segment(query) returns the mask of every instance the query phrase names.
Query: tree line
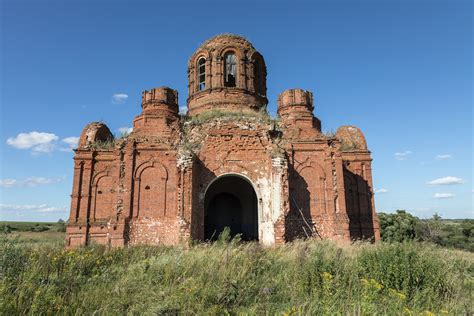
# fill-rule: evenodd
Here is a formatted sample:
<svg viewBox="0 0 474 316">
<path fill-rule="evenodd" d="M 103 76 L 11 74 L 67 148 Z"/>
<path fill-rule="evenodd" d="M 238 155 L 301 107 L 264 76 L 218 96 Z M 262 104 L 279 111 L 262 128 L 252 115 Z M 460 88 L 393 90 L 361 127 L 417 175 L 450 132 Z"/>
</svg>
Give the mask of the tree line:
<svg viewBox="0 0 474 316">
<path fill-rule="evenodd" d="M 474 251 L 474 219 L 461 219 L 457 220 L 451 219 L 443 219 L 438 214 L 434 214 L 430 219 L 421 219 L 412 215 L 404 210 L 397 210 L 396 213 L 378 213 L 380 222 L 381 236 L 382 240 L 389 242 L 420 241 L 430 242 L 447 247 L 452 247 L 470 251 Z"/>
</svg>

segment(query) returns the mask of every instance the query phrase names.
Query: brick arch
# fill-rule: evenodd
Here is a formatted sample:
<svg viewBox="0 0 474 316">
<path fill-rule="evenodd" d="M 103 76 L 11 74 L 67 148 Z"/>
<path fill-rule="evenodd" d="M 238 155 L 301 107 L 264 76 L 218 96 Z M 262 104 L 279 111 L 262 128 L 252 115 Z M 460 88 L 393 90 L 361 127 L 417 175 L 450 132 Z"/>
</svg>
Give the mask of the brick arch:
<svg viewBox="0 0 474 316">
<path fill-rule="evenodd" d="M 220 79 L 219 77 L 220 84 L 223 88 L 225 85 L 225 81 L 224 77 L 225 73 L 225 55 L 230 52 L 234 53 L 236 57 L 236 69 L 235 88 L 241 88 L 246 89 L 246 82 L 242 82 L 242 75 L 246 75 L 247 71 L 246 66 L 246 62 L 242 62 L 242 59 L 246 59 L 246 54 L 241 50 L 243 49 L 236 46 L 230 45 L 229 46 L 225 46 L 217 50 L 215 54 L 217 60 L 221 62 L 218 63 L 218 68 L 214 70 L 214 75 L 220 74 Z"/>
<path fill-rule="evenodd" d="M 211 84 L 212 82 L 211 78 L 213 74 L 212 73 L 212 62 L 211 64 L 212 59 L 210 51 L 205 49 L 201 49 L 194 54 L 190 59 L 188 63 L 188 80 L 190 84 L 188 93 L 191 95 L 192 94 L 199 92 L 198 87 L 198 66 L 197 64 L 200 58 L 205 58 L 206 61 L 205 64 L 206 82 L 205 80 L 206 87 L 203 91 L 211 88 Z"/>
<path fill-rule="evenodd" d="M 227 174 L 236 174 L 248 178 L 248 180 L 252 182 L 253 180 L 243 174 L 249 171 L 247 167 L 244 163 L 240 162 L 236 162 L 230 166 L 214 165 L 212 165 L 208 166 L 208 167 L 216 177 Z M 212 181 L 213 177 L 210 181 Z"/>
<path fill-rule="evenodd" d="M 354 175 L 349 172 L 345 171 L 344 174 L 344 180 L 346 209 L 349 217 L 356 217 L 360 216 L 360 207 L 358 189 L 357 180 Z"/>
<path fill-rule="evenodd" d="M 261 200 L 262 200 L 260 191 L 258 186 L 255 185 L 255 180 L 250 177 L 249 176 L 242 173 L 242 170 L 245 170 L 243 165 L 240 165 L 238 170 L 236 167 L 235 170 L 230 170 L 223 172 L 216 172 L 216 175 L 205 183 L 205 184 L 202 191 L 203 195 L 205 195 L 210 186 L 216 181 L 224 177 L 237 177 L 242 179 L 249 183 L 254 190 L 257 196 L 259 205 L 259 211 L 261 207 Z M 220 168 L 215 169 L 219 171 Z"/>
<path fill-rule="evenodd" d="M 266 69 L 266 65 L 264 59 L 262 55 L 256 51 L 253 51 L 249 59 L 251 61 L 247 66 L 247 73 L 251 75 L 248 76 L 249 83 L 248 81 L 248 88 L 252 91 L 262 96 L 266 96 L 266 89 L 267 91 L 266 82 L 266 76 L 267 74 Z"/>
<path fill-rule="evenodd" d="M 320 164 L 313 162 L 308 159 L 307 160 L 299 164 L 295 169 L 299 173 L 302 169 L 310 167 L 313 168 L 317 169 L 318 173 L 323 177 L 326 178 L 326 174 L 324 170 Z"/>
<path fill-rule="evenodd" d="M 253 182 L 248 176 L 238 173 L 225 173 L 217 176 L 208 183 L 204 191 L 204 224 L 205 228 L 204 237 L 206 239 L 210 238 L 216 232 L 208 228 L 213 227 L 222 229 L 227 223 L 231 230 L 231 234 L 240 233 L 245 240 L 258 240 L 259 236 L 259 226 L 262 219 L 261 208 L 261 200 L 259 192 Z M 219 208 L 221 212 L 214 212 L 217 210 L 212 202 L 217 200 L 224 202 L 228 206 Z M 217 224 L 218 228 L 213 224 Z"/>
<path fill-rule="evenodd" d="M 196 66 L 197 60 L 202 57 L 204 57 L 207 59 L 211 59 L 211 54 L 209 50 L 205 49 L 201 49 L 196 52 L 193 55 L 189 60 L 188 63 L 188 68 L 190 69 Z"/>
<path fill-rule="evenodd" d="M 110 170 L 106 169 L 95 174 L 92 179 L 92 193 L 91 200 L 93 201 L 92 214 L 92 218 L 94 221 L 97 220 L 109 218 L 113 215 L 113 200 L 115 191 L 114 188 L 113 181 Z"/>
<path fill-rule="evenodd" d="M 244 53 L 243 52 L 242 48 L 240 48 L 234 45 L 228 45 L 220 48 L 215 51 L 214 56 L 218 59 L 223 60 L 226 53 L 231 52 L 231 51 L 234 52 L 238 60 L 243 58 L 246 57 Z"/>
<path fill-rule="evenodd" d="M 256 214 L 255 222 L 257 229 L 257 235 L 259 239 L 262 235 L 261 229 L 263 229 L 261 226 L 263 219 L 263 208 L 262 193 L 259 187 L 254 179 L 248 175 L 241 172 L 245 169 L 235 170 L 232 171 L 228 170 L 216 173 L 213 173 L 213 177 L 207 178 L 203 185 L 202 189 L 200 193 L 201 198 L 198 205 L 198 212 L 204 216 L 205 216 L 206 208 L 205 202 L 206 202 L 210 188 L 220 181 L 224 179 L 240 179 L 250 187 L 253 192 L 255 196 L 255 210 Z M 203 239 L 204 235 L 197 238 Z"/>
<path fill-rule="evenodd" d="M 138 166 L 134 174 L 135 191 L 134 198 L 134 203 L 135 217 L 151 217 L 153 218 L 166 216 L 167 200 L 167 192 L 168 172 L 165 166 L 156 160 L 145 162 Z"/>
<path fill-rule="evenodd" d="M 306 187 L 309 192 L 309 201 L 307 201 L 307 206 L 309 209 L 311 216 L 326 214 L 327 212 L 327 179 L 326 174 L 322 167 L 318 164 L 313 162 L 306 162 L 298 166 L 296 170 L 302 179 L 301 180 L 305 182 Z"/>
</svg>

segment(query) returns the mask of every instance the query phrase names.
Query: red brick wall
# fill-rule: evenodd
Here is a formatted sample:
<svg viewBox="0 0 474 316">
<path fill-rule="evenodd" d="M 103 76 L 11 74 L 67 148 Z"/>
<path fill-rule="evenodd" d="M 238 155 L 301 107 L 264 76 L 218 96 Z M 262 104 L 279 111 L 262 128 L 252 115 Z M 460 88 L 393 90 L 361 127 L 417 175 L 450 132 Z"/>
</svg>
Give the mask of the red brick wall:
<svg viewBox="0 0 474 316">
<path fill-rule="evenodd" d="M 142 243 L 153 244 L 174 244 L 204 237 L 204 205 L 206 190 L 213 181 L 222 176 L 232 175 L 241 177 L 250 183 L 257 197 L 259 241 L 265 244 L 274 244 L 305 237 L 350 240 L 364 237 L 379 239 L 380 235 L 373 197 L 371 166 L 371 159 L 364 136 L 358 128 L 351 126 L 341 127 L 334 136 L 321 133 L 321 122 L 314 114 L 313 93 L 299 89 L 291 89 L 283 92 L 278 99 L 279 122 L 273 121 L 259 111 L 266 107 L 266 69 L 264 59 L 246 39 L 232 35 L 220 35 L 204 43 L 189 60 L 188 70 L 189 80 L 188 117 L 185 121 L 178 116 L 178 91 L 165 87 L 144 91 L 142 97 L 142 112 L 133 121 L 134 130 L 131 135 L 114 141 L 110 130 L 102 123 L 94 122 L 87 125 L 82 132 L 74 160 L 74 175 L 69 223 L 67 229 L 67 243 L 69 247 L 98 243 L 115 247 Z M 237 58 L 236 87 L 224 87 L 223 80 L 224 66 L 223 57 L 227 51 L 233 51 Z M 196 61 L 202 57 L 206 58 L 206 87 L 200 92 L 197 86 Z"/>
</svg>

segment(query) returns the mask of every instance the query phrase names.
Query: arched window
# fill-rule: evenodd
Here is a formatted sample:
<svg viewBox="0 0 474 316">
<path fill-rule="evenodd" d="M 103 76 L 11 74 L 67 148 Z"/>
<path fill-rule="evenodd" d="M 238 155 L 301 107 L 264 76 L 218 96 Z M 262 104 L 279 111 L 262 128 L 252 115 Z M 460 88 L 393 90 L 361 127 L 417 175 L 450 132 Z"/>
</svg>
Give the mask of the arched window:
<svg viewBox="0 0 474 316">
<path fill-rule="evenodd" d="M 225 54 L 224 84 L 227 87 L 235 87 L 236 85 L 236 80 L 237 72 L 236 74 L 237 66 L 237 62 L 235 54 L 232 52 Z"/>
<path fill-rule="evenodd" d="M 205 71 L 205 67 L 206 59 L 202 57 L 198 61 L 198 90 L 201 91 L 205 89 L 205 78 L 206 76 Z"/>
</svg>

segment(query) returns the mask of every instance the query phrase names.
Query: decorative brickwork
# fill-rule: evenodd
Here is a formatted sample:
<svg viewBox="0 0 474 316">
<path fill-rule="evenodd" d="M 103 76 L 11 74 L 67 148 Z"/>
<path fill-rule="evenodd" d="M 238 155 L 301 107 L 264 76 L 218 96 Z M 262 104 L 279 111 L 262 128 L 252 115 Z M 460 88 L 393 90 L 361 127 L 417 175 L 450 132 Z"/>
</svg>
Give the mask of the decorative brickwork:
<svg viewBox="0 0 474 316">
<path fill-rule="evenodd" d="M 106 125 L 96 122 L 88 124 L 82 132 L 74 160 L 74 177 L 70 216 L 67 231 L 67 246 L 72 247 L 96 243 L 117 247 L 138 244 L 175 244 L 195 240 L 213 239 L 226 227 L 230 227 L 232 235 L 240 233 L 244 239 L 257 240 L 267 245 L 278 244 L 298 238 L 322 238 L 344 240 L 364 238 L 379 239 L 379 227 L 374 205 L 370 156 L 364 136 L 358 128 L 350 126 L 341 127 L 334 136 L 321 134 L 321 121 L 314 116 L 313 94 L 297 88 L 285 91 L 278 97 L 278 120 L 271 119 L 266 112 L 266 70 L 264 59 L 246 39 L 235 35 L 219 35 L 205 42 L 189 60 L 188 69 L 189 92 L 187 116 L 178 115 L 178 92 L 164 86 L 143 92 L 142 113 L 133 120 L 133 133 L 115 140 Z"/>
</svg>

